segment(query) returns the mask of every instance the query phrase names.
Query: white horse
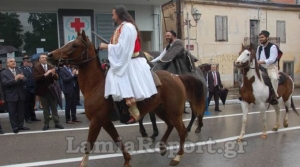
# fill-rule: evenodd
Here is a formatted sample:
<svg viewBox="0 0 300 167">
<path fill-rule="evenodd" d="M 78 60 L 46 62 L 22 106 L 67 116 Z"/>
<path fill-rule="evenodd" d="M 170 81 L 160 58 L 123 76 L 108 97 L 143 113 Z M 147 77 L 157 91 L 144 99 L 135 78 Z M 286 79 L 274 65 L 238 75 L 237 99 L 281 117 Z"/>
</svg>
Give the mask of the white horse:
<svg viewBox="0 0 300 167">
<path fill-rule="evenodd" d="M 263 125 L 263 129 L 261 137 L 265 139 L 267 136 L 266 114 L 265 109 L 266 111 L 266 103 L 269 98 L 270 94 L 270 89 L 265 83 L 263 77 L 267 78 L 266 77 L 259 68 L 256 57 L 255 52 L 252 47 L 251 43 L 250 46 L 246 46 L 242 45 L 242 48 L 238 58 L 237 59 L 234 64 L 235 67 L 244 69 L 243 78 L 244 81 L 241 87 L 240 92 L 242 100 L 241 104 L 243 113 L 242 123 L 242 127 L 240 135 L 237 141 L 242 141 L 245 133 L 245 128 L 247 120 L 247 116 L 249 109 L 251 103 L 256 104 L 259 108 L 262 117 Z M 276 105 L 272 105 L 275 110 L 276 114 L 276 124 L 272 130 L 277 131 L 280 126 L 279 120 L 280 110 L 279 104 L 281 104 L 284 103 L 286 110 L 283 123 L 284 127 L 288 127 L 288 111 L 291 106 L 293 110 L 298 115 L 299 115 L 295 107 L 292 99 L 292 95 L 294 90 L 294 83 L 290 76 L 283 72 L 279 72 L 280 77 L 285 80 L 283 83 L 279 84 L 277 92 L 279 96 L 279 102 L 280 103 Z"/>
</svg>

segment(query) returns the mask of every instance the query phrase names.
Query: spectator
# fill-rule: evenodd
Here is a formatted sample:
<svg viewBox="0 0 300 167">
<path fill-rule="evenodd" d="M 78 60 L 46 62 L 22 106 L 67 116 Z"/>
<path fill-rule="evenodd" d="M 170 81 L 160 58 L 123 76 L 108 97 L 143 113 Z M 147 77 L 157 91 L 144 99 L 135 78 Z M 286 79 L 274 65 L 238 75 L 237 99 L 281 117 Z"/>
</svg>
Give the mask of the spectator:
<svg viewBox="0 0 300 167">
<path fill-rule="evenodd" d="M 211 71 L 209 71 L 207 75 L 208 87 L 209 91 L 208 104 L 210 103 L 212 96 L 214 96 L 215 104 L 215 111 L 220 112 L 222 111 L 219 108 L 219 97 L 218 93 L 221 87 L 222 88 L 223 88 L 222 81 L 221 83 L 220 75 L 218 71 L 216 71 L 216 65 L 212 65 L 211 67 Z"/>
<path fill-rule="evenodd" d="M 82 122 L 78 120 L 77 121 L 76 112 L 76 105 L 77 101 L 76 97 L 76 93 L 75 89 L 77 77 L 76 69 L 73 69 L 73 72 L 69 65 L 64 65 L 59 71 L 59 77 L 61 78 L 63 86 L 63 91 L 65 98 L 65 113 L 66 123 L 69 124 L 74 124 L 74 122 Z M 71 116 L 70 114 L 71 112 Z"/>
<path fill-rule="evenodd" d="M 23 72 L 24 75 L 27 79 L 26 83 L 25 81 L 25 86 L 24 88 L 26 96 L 25 103 L 25 119 L 26 123 L 32 123 L 32 121 L 41 121 L 41 120 L 36 118 L 35 109 L 34 110 L 35 100 L 35 84 L 32 71 L 33 71 L 31 61 L 28 55 L 25 55 L 23 58 L 23 66 L 20 67 L 20 68 Z"/>
<path fill-rule="evenodd" d="M 49 128 L 49 123 L 50 119 L 49 116 L 50 112 L 50 108 L 51 108 L 53 120 L 55 124 L 55 128 L 62 129 L 64 128 L 60 123 L 57 109 L 58 101 L 53 95 L 49 89 L 48 86 L 58 80 L 58 76 L 56 73 L 55 69 L 52 65 L 48 64 L 47 63 L 47 58 L 46 54 L 42 54 L 39 59 L 39 63 L 35 64 L 33 71 L 33 75 L 34 79 L 36 82 L 36 95 L 38 95 L 43 106 L 44 124 L 43 130 L 48 130 Z"/>
<path fill-rule="evenodd" d="M 4 105 L 4 96 L 2 86 L 1 77 L 0 79 L 0 106 Z M 4 134 L 4 131 L 2 130 L 1 121 L 0 119 L 0 134 Z M 1 67 L 2 69 L 2 64 Z"/>
<path fill-rule="evenodd" d="M 24 104 L 25 98 L 24 85 L 27 79 L 26 78 L 23 74 L 22 71 L 16 68 L 16 62 L 14 58 L 7 58 L 7 68 L 3 71 L 1 72 L 1 76 L 2 82 L 4 89 L 5 100 L 7 104 L 7 110 L 9 114 L 10 122 L 14 133 L 18 133 L 19 130 L 30 130 L 30 129 L 24 126 Z"/>
</svg>

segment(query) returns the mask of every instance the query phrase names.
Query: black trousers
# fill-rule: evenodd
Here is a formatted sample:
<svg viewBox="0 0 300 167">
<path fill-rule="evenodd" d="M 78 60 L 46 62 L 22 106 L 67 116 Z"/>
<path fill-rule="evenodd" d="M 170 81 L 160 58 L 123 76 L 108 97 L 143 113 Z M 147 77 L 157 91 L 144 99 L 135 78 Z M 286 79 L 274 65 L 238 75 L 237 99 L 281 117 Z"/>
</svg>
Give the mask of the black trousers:
<svg viewBox="0 0 300 167">
<path fill-rule="evenodd" d="M 35 109 L 34 111 L 35 101 L 35 93 L 32 93 L 28 91 L 25 91 L 26 95 L 25 104 L 25 120 L 30 120 L 36 118 Z"/>
<path fill-rule="evenodd" d="M 219 110 L 219 95 L 218 94 L 219 90 L 219 86 L 215 86 L 212 92 L 210 91 L 209 90 L 208 105 L 209 105 L 212 98 L 212 96 L 214 96 L 215 106 L 215 110 Z"/>
<path fill-rule="evenodd" d="M 79 85 L 77 80 L 75 83 L 75 97 L 77 101 L 76 100 L 76 105 L 80 103 L 80 90 Z"/>
<path fill-rule="evenodd" d="M 76 113 L 76 105 L 78 101 L 76 98 L 76 91 L 71 92 L 73 93 L 64 93 L 65 99 L 65 115 L 66 121 L 70 121 L 72 118 L 72 121 L 76 121 L 77 120 Z"/>
<path fill-rule="evenodd" d="M 24 101 L 18 100 L 20 101 L 11 102 L 13 101 L 7 101 L 7 110 L 9 114 L 9 117 L 12 129 L 14 130 L 18 130 L 19 128 L 23 127 L 24 123 Z"/>
</svg>

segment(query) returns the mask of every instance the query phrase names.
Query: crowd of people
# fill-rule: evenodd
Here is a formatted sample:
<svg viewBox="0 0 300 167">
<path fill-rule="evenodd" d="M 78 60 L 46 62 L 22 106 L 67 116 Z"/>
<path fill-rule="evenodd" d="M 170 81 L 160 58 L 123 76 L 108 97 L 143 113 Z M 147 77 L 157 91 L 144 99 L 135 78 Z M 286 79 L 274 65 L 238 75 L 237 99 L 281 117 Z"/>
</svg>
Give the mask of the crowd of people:
<svg viewBox="0 0 300 167">
<path fill-rule="evenodd" d="M 14 133 L 17 133 L 21 130 L 30 130 L 30 128 L 24 126 L 25 121 L 28 124 L 42 120 L 36 117 L 36 99 L 39 99 L 41 109 L 43 110 L 44 124 L 43 130 L 48 130 L 50 121 L 50 120 L 54 120 L 55 128 L 62 129 L 64 128 L 60 122 L 57 109 L 59 103 L 62 103 L 60 98 L 64 93 L 65 101 L 65 115 L 66 123 L 69 124 L 80 123 L 81 121 L 76 118 L 76 106 L 80 105 L 80 92 L 77 80 L 78 70 L 74 67 L 72 67 L 67 64 L 60 64 L 60 66 L 56 68 L 47 62 L 47 55 L 45 53 L 40 55 L 38 61 L 32 62 L 28 55 L 24 55 L 23 60 L 20 66 L 18 68 L 14 57 L 8 57 L 6 62 L 7 68 L 1 70 L 0 95 L 0 105 L 4 105 L 8 113 L 11 126 Z M 1 121 L 0 124 L 0 134 L 4 133 L 1 126 Z M 55 95 L 55 90 L 58 90 Z"/>
</svg>

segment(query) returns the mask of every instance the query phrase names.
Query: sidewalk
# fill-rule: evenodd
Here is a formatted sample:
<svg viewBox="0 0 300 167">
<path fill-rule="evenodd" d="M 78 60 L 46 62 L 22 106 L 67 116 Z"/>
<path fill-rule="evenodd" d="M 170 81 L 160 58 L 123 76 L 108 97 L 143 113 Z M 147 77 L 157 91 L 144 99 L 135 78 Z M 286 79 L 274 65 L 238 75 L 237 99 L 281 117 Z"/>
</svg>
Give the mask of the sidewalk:
<svg viewBox="0 0 300 167">
<path fill-rule="evenodd" d="M 230 88 L 228 94 L 225 105 L 234 104 L 238 104 L 241 102 L 238 99 L 239 95 L 238 88 Z M 299 87 L 295 87 L 293 95 L 293 99 L 300 99 L 300 87 L 298 86 Z M 79 114 L 85 111 L 84 108 L 84 106 L 77 106 L 77 114 Z M 60 109 L 58 106 L 58 111 L 59 115 L 64 115 L 64 95 L 63 97 L 63 109 Z M 7 112 L 5 113 L 0 113 L 0 118 L 8 118 L 8 114 Z M 80 100 L 82 105 L 84 104 L 84 99 L 82 95 L 82 93 L 80 97 L 82 99 Z M 210 103 L 210 106 L 214 105 L 215 103 L 213 99 L 212 99 Z M 42 110 L 39 109 L 35 112 L 38 113 L 42 113 Z M 188 101 L 186 104 L 186 107 L 190 107 Z M 220 105 L 222 105 L 221 99 L 219 102 Z"/>
</svg>

